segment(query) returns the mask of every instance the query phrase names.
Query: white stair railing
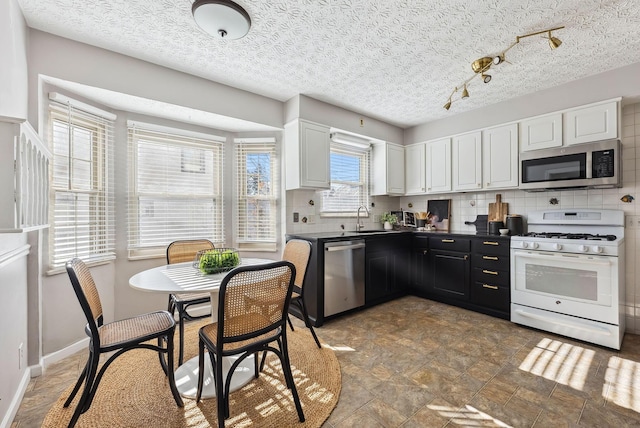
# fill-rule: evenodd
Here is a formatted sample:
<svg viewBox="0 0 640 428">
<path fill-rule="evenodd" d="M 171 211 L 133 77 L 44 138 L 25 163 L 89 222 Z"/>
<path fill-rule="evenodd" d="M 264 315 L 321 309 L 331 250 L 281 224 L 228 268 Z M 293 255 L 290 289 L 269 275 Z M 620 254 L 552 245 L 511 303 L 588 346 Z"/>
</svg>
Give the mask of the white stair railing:
<svg viewBox="0 0 640 428">
<path fill-rule="evenodd" d="M 51 158 L 51 152 L 28 122 L 16 123 L 0 121 L 0 233 L 15 232 L 23 232 L 48 227 L 48 179 L 49 165 Z"/>
</svg>

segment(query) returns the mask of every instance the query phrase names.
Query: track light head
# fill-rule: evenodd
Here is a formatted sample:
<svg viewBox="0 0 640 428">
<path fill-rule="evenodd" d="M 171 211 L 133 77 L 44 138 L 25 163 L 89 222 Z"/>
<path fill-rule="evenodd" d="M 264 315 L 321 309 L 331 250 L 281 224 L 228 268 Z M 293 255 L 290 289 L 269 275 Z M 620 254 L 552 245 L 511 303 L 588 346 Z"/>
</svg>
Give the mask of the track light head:
<svg viewBox="0 0 640 428">
<path fill-rule="evenodd" d="M 481 76 L 482 79 L 484 83 L 488 83 L 490 82 L 492 78 L 491 75 L 485 74 L 483 73 Z"/>
<path fill-rule="evenodd" d="M 443 105 L 444 109 L 449 110 L 451 106 L 451 101 L 450 98 L 444 106 Z"/>
<path fill-rule="evenodd" d="M 463 98 L 467 98 L 469 97 L 469 93 L 467 89 L 467 85 L 465 83 L 464 87 L 461 97 L 461 98 L 465 99 Z"/>
<path fill-rule="evenodd" d="M 549 32 L 549 38 L 548 36 L 549 42 L 549 44 L 551 49 L 555 49 L 559 47 L 562 43 L 562 41 L 555 37 L 551 36 L 551 32 Z"/>
</svg>

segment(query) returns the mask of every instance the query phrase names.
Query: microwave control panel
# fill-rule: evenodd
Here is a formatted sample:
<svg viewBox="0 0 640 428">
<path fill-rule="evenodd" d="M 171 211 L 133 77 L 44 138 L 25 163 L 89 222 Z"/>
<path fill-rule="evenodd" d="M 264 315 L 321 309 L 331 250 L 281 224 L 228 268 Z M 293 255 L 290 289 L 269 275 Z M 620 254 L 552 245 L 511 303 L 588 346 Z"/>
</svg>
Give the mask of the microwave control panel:
<svg viewBox="0 0 640 428">
<path fill-rule="evenodd" d="M 614 149 L 607 149 L 609 150 L 592 151 L 592 178 L 614 177 Z"/>
</svg>

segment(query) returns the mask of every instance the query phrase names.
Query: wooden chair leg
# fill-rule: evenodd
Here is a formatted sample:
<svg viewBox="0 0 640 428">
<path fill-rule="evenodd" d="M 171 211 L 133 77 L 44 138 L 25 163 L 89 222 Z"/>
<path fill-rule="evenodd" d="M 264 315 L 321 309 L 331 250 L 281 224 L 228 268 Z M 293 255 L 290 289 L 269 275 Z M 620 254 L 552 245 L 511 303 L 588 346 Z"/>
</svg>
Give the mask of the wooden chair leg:
<svg viewBox="0 0 640 428">
<path fill-rule="evenodd" d="M 305 325 L 309 328 L 316 343 L 319 349 L 320 347 L 321 349 L 321 345 L 312 325 L 310 321 L 306 307 L 303 300 L 301 298 L 298 302 L 304 317 Z"/>
<path fill-rule="evenodd" d="M 204 349 L 205 345 L 202 339 L 199 339 L 198 359 L 199 363 L 198 379 L 197 388 L 196 398 L 196 402 L 199 402 L 201 397 L 203 387 L 204 369 L 205 364 L 204 363 Z"/>
<path fill-rule="evenodd" d="M 290 327 L 292 331 L 296 331 L 294 329 L 294 327 L 291 320 L 289 315 L 287 315 L 287 320 Z"/>
<path fill-rule="evenodd" d="M 282 365 L 285 376 L 288 380 L 289 388 L 291 390 L 294 401 L 300 422 L 304 422 L 305 419 L 300 400 L 297 391 L 291 370 L 287 342 L 285 336 L 280 342 L 282 353 Z"/>
<path fill-rule="evenodd" d="M 179 366 L 183 364 L 184 350 L 184 309 L 181 304 L 180 306 L 179 313 L 179 335 L 180 333 L 179 341 L 179 355 L 178 364 Z"/>
<path fill-rule="evenodd" d="M 75 385 L 73 390 L 65 402 L 63 406 L 63 407 L 67 408 L 71 403 L 75 397 L 85 378 L 87 373 L 88 368 L 91 362 L 91 354 L 90 354 L 86 364 L 82 372 Z"/>
<path fill-rule="evenodd" d="M 166 340 L 167 344 L 166 350 L 168 363 L 168 369 L 166 373 L 172 394 L 176 403 L 178 407 L 184 407 L 184 404 L 178 390 L 175 382 L 174 365 L 174 330 L 172 330 L 167 336 Z M 160 355 L 163 355 L 163 352 L 159 352 Z M 163 339 L 159 339 L 160 342 Z"/>
</svg>

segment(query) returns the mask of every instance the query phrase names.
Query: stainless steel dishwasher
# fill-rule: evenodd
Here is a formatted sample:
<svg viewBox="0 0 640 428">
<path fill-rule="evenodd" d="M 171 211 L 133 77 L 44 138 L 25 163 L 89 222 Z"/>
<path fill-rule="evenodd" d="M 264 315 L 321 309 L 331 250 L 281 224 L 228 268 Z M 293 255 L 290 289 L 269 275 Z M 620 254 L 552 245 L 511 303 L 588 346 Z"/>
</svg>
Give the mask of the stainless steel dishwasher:
<svg viewBox="0 0 640 428">
<path fill-rule="evenodd" d="M 324 313 L 325 317 L 365 305 L 365 241 L 361 239 L 346 241 L 328 242 L 324 244 Z"/>
</svg>

